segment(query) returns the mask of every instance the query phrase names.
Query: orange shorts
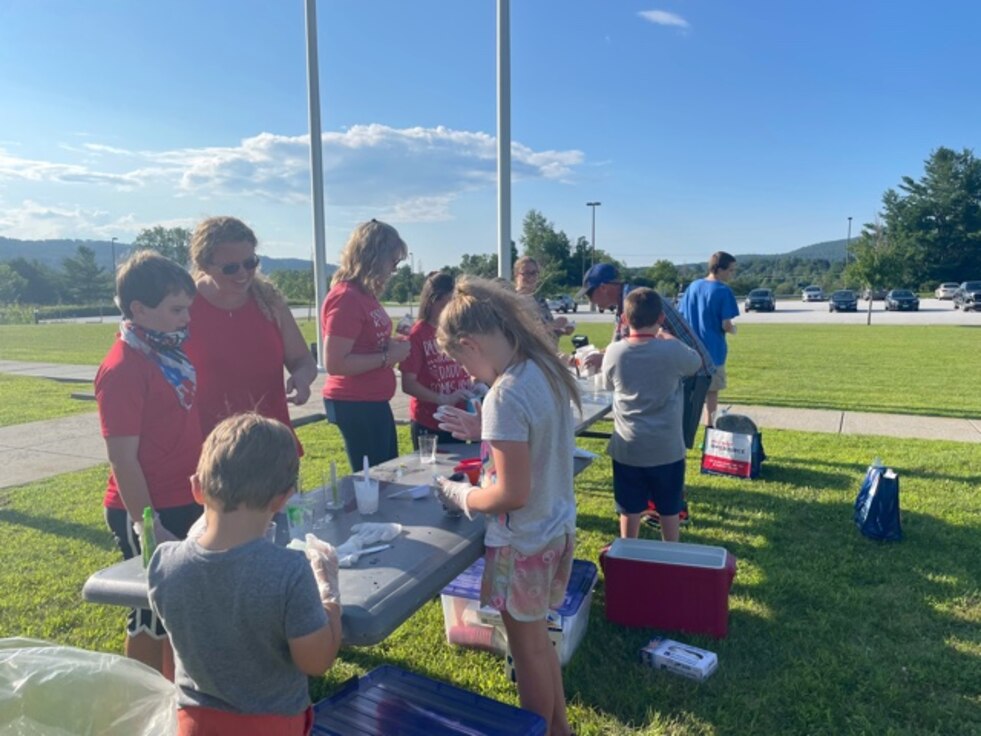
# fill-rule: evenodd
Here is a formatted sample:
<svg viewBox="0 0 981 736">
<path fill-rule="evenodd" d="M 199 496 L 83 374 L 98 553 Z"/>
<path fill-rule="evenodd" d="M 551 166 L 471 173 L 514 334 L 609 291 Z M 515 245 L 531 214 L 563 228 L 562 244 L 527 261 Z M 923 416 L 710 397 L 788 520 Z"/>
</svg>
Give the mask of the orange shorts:
<svg viewBox="0 0 981 736">
<path fill-rule="evenodd" d="M 309 707 L 302 713 L 292 716 L 235 713 L 212 708 L 194 706 L 178 708 L 178 736 L 226 736 L 230 734 L 237 736 L 307 736 L 311 733 L 314 721 L 313 707 Z"/>
</svg>

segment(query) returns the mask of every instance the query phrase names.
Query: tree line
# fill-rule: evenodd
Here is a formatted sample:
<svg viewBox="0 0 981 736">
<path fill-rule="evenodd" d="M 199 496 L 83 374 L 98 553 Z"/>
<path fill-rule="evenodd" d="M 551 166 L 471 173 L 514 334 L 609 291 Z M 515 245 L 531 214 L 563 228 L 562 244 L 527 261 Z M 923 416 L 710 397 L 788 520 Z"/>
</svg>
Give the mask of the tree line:
<svg viewBox="0 0 981 736">
<path fill-rule="evenodd" d="M 981 163 L 968 148 L 959 152 L 942 147 L 932 151 L 918 180 L 905 175 L 898 186 L 883 193 L 881 211 L 864 227 L 841 260 L 790 256 L 739 256 L 737 275 L 730 286 L 741 295 L 756 287 L 772 288 L 778 295 L 798 294 L 802 287 L 813 283 L 826 289 L 903 287 L 926 292 L 942 282 L 981 279 Z M 648 266 L 631 269 L 581 236 L 573 239 L 534 208 L 524 216 L 520 238 L 521 254 L 535 258 L 541 267 L 540 293 L 546 297 L 576 291 L 581 284 L 585 271 L 595 262 L 613 262 L 627 281 L 657 289 L 670 297 L 694 279 L 704 275 L 706 262 L 677 265 L 663 258 Z M 93 250 L 81 244 L 73 256 L 65 258 L 59 270 L 22 257 L 0 264 L 0 304 L 90 304 L 110 301 L 114 286 L 109 270 L 98 266 Z M 133 249 L 152 248 L 182 264 L 188 264 L 190 233 L 187 229 L 156 227 L 142 231 L 132 243 Z M 292 302 L 312 303 L 314 299 L 313 268 L 278 271 L 269 276 Z M 425 276 L 403 264 L 389 281 L 382 299 L 404 303 L 419 295 Z M 447 265 L 440 269 L 454 275 L 467 274 L 490 278 L 497 277 L 497 253 L 466 253 L 458 265 Z M 516 242 L 511 243 L 512 264 L 520 255 Z"/>
</svg>

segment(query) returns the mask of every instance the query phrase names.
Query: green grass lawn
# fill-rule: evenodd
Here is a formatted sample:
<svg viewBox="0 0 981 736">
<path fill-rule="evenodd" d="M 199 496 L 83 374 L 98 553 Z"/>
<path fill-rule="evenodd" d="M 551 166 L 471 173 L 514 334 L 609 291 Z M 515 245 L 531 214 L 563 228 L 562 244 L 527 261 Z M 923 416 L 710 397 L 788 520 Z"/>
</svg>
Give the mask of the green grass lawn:
<svg viewBox="0 0 981 736">
<path fill-rule="evenodd" d="M 727 403 L 976 418 L 981 417 L 981 393 L 969 389 L 981 383 L 981 362 L 970 358 L 981 354 L 981 329 L 951 326 L 775 325 L 746 324 L 729 340 L 730 352 L 727 367 L 731 388 L 722 393 L 722 402 Z M 117 326 L 109 324 L 0 325 L 0 360 L 25 360 L 98 365 L 111 343 Z M 612 330 L 612 316 L 610 324 L 581 324 L 576 331 L 589 336 L 599 348 L 608 344 Z M 309 342 L 315 341 L 316 323 L 303 320 L 300 326 Z M 568 352 L 572 349 L 568 338 L 563 338 L 559 346 Z"/>
<path fill-rule="evenodd" d="M 675 636 L 718 653 L 721 668 L 703 685 L 642 667 L 637 658 L 640 647 L 656 632 L 612 626 L 604 620 L 602 576 L 593 598 L 588 632 L 564 674 L 573 724 L 579 734 L 975 734 L 981 729 L 978 668 L 981 651 L 981 555 L 977 554 L 981 515 L 978 493 L 981 447 L 968 444 L 768 431 L 765 437 L 768 459 L 761 480 L 747 481 L 698 475 L 696 453 L 689 455 L 688 490 L 693 522 L 683 532 L 683 541 L 725 546 L 738 557 L 738 571 L 730 599 L 729 636 L 718 641 L 696 636 Z M 121 609 L 80 603 L 79 590 L 89 573 L 117 560 L 99 508 L 106 469 L 98 468 L 0 492 L 0 636 L 32 636 L 103 651 L 121 651 L 124 614 Z M 432 600 L 380 646 L 345 650 L 329 676 L 310 685 L 315 698 L 330 693 L 346 678 L 388 662 L 515 704 L 516 692 L 505 678 L 503 661 L 488 654 L 450 647 L 445 643 L 440 603 Z M 852 504 L 866 465 L 877 454 L 900 470 L 905 541 L 881 545 L 861 537 L 851 521 Z M 579 505 L 577 557 L 596 561 L 600 547 L 615 536 L 609 463 L 602 458 L 576 480 Z M 307 451 L 302 470 L 305 486 L 314 486 L 331 458 L 345 466 L 337 430 L 320 423 L 299 430 Z M 601 440 L 582 440 L 581 445 L 602 452 Z M 403 427 L 400 446 L 410 446 Z"/>
<path fill-rule="evenodd" d="M 972 418 L 981 418 L 981 394 L 972 388 L 981 384 L 981 363 L 971 357 L 981 354 L 981 329 L 956 326 L 781 325 L 745 324 L 728 340 L 729 350 L 726 366 L 730 387 L 719 395 L 723 403 Z M 596 347 L 606 347 L 612 335 L 611 324 L 579 324 L 576 333 L 587 335 Z M 573 351 L 569 338 L 563 338 L 559 346 L 567 352 Z"/>
<path fill-rule="evenodd" d="M 96 411 L 96 404 L 92 401 L 84 401 L 71 398 L 73 392 L 91 392 L 91 384 L 66 383 L 38 378 L 18 376 L 0 373 L 0 427 L 70 415 L 80 413 Z"/>
</svg>

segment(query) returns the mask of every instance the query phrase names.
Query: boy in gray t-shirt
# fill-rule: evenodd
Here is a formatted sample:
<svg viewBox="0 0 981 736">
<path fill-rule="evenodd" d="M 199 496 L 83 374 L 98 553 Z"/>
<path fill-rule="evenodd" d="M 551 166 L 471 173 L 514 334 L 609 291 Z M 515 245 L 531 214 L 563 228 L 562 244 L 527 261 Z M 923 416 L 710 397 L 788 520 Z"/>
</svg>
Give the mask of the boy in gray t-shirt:
<svg viewBox="0 0 981 736">
<path fill-rule="evenodd" d="M 630 328 L 630 336 L 609 346 L 604 355 L 601 371 L 607 388 L 614 391 L 613 412 L 614 430 L 607 448 L 613 464 L 614 496 L 620 519 L 621 536 L 625 538 L 637 537 L 642 513 L 647 509 L 649 500 L 653 501 L 660 516 L 662 540 L 679 541 L 679 513 L 682 508 L 686 451 L 683 435 L 682 377 L 694 374 L 702 364 L 699 354 L 659 326 L 663 317 L 662 301 L 657 292 L 647 288 L 639 288 L 629 292 L 624 301 L 624 316 Z"/>
<path fill-rule="evenodd" d="M 233 416 L 219 424 L 206 439 L 191 486 L 196 500 L 206 506 L 204 530 L 196 534 L 194 528 L 184 542 L 160 544 L 147 570 L 151 604 L 170 632 L 175 652 L 175 681 L 179 688 L 179 733 L 307 733 L 312 721 L 307 676 L 322 675 L 332 664 L 341 643 L 341 610 L 338 596 L 336 555 L 330 547 L 309 536 L 306 559 L 295 551 L 277 547 L 263 537 L 269 522 L 294 491 L 299 465 L 293 433 L 280 422 L 251 413 Z"/>
</svg>

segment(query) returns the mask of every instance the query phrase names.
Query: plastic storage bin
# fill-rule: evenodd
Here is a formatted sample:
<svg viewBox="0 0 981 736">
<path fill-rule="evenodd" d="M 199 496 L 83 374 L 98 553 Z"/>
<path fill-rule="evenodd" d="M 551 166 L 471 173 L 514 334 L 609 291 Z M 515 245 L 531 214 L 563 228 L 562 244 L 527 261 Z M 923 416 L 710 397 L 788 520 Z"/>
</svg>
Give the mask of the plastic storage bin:
<svg viewBox="0 0 981 736">
<path fill-rule="evenodd" d="M 600 557 L 605 576 L 605 612 L 608 620 L 621 625 L 683 631 L 722 638 L 727 634 L 729 592 L 736 568 L 736 558 L 722 547 L 641 539 L 616 539 Z"/>
<path fill-rule="evenodd" d="M 352 678 L 335 694 L 314 705 L 315 721 L 312 734 L 318 736 L 435 736 L 457 734 L 495 736 L 545 736 L 546 722 L 538 715 L 390 665 L 384 665 L 359 678 Z"/>
<path fill-rule="evenodd" d="M 443 589 L 441 599 L 444 615 L 444 625 L 447 641 L 452 644 L 487 649 L 503 656 L 506 652 L 507 642 L 499 611 L 479 605 L 479 595 L 485 560 L 481 558 Z M 584 635 L 587 627 L 593 590 L 597 577 L 597 567 L 593 562 L 575 559 L 563 604 L 549 615 L 549 627 L 553 642 L 557 646 L 561 665 L 567 664 Z"/>
</svg>

